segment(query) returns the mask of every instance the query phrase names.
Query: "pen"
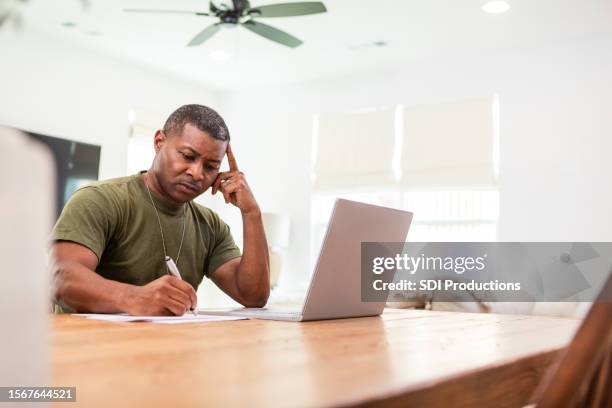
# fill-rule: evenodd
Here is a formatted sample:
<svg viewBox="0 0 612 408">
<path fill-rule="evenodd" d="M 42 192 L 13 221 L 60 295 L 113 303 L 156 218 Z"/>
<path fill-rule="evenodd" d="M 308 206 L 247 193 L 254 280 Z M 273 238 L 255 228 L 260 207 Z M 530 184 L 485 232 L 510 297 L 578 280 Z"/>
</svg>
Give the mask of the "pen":
<svg viewBox="0 0 612 408">
<path fill-rule="evenodd" d="M 168 256 L 166 256 L 165 259 L 166 264 L 172 275 L 182 280 L 182 278 L 178 269 L 174 261 Z M 191 309 L 192 312 L 194 316 L 197 316 L 195 309 Z"/>
</svg>

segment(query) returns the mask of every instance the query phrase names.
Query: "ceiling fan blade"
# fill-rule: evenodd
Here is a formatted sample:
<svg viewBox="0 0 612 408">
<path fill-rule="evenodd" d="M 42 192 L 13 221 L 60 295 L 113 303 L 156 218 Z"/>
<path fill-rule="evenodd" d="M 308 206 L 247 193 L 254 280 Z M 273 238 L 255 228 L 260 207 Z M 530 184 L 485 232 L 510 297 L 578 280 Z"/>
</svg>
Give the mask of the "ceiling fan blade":
<svg viewBox="0 0 612 408">
<path fill-rule="evenodd" d="M 210 16 L 210 14 L 203 12 L 190 11 L 182 10 L 170 10 L 148 9 L 123 9 L 124 12 L 150 13 L 164 13 L 185 14 L 189 14 L 203 16 Z"/>
<path fill-rule="evenodd" d="M 242 25 L 249 30 L 255 33 L 268 39 L 289 47 L 294 48 L 304 43 L 299 39 L 285 32 L 273 27 L 263 23 L 250 20 L 243 23 Z"/>
<path fill-rule="evenodd" d="M 295 3 L 286 3 L 266 5 L 250 8 L 249 13 L 257 17 L 282 17 L 297 16 L 321 13 L 328 11 L 322 2 L 297 2 Z"/>
<path fill-rule="evenodd" d="M 5 23 L 3 22 L 7 21 L 10 15 L 9 11 L 4 14 L 0 15 L 0 27 Z"/>
<path fill-rule="evenodd" d="M 210 25 L 203 30 L 194 37 L 188 44 L 188 46 L 196 46 L 201 44 L 212 37 L 216 33 L 218 32 L 221 27 L 221 23 L 215 23 Z"/>
</svg>

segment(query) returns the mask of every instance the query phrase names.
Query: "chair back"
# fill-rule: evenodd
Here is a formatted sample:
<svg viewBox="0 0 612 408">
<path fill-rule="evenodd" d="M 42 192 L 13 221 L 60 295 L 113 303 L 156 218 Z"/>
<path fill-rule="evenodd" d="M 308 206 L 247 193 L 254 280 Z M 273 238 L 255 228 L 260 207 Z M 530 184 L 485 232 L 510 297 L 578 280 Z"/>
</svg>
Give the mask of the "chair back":
<svg viewBox="0 0 612 408">
<path fill-rule="evenodd" d="M 583 322 L 559 361 L 549 372 L 536 391 L 535 400 L 538 408 L 559 407 L 612 407 L 612 269 L 606 282 Z"/>
</svg>

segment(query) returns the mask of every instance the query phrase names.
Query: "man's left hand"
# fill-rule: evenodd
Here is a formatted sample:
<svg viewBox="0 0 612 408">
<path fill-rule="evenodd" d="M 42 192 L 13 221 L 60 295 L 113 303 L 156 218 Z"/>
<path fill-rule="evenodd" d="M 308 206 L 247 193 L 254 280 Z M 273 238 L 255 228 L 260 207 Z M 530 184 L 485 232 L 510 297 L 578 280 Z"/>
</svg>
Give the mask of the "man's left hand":
<svg viewBox="0 0 612 408">
<path fill-rule="evenodd" d="M 228 143 L 226 152 L 230 169 L 229 171 L 219 173 L 215 181 L 212 186 L 212 196 L 219 190 L 223 195 L 226 203 L 231 203 L 240 209 L 243 214 L 253 213 L 259 211 L 259 207 L 249 186 L 243 173 L 239 169 L 234 155 L 231 149 L 231 145 Z"/>
</svg>

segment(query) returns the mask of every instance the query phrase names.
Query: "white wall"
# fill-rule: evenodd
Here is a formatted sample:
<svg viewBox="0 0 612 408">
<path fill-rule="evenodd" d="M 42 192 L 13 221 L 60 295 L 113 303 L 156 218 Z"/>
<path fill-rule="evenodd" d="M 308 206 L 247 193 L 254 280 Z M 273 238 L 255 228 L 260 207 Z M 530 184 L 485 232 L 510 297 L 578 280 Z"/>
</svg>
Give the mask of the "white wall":
<svg viewBox="0 0 612 408">
<path fill-rule="evenodd" d="M 587 38 L 530 49 L 515 49 L 480 55 L 457 57 L 426 62 L 402 64 L 392 69 L 367 75 L 317 81 L 295 86 L 232 93 L 227 100 L 227 118 L 242 157 L 243 167 L 264 210 L 287 212 L 293 217 L 289 267 L 293 277 L 301 279 L 309 273 L 309 241 L 310 185 L 309 181 L 312 129 L 312 117 L 315 113 L 394 104 L 417 104 L 442 102 L 498 93 L 501 102 L 500 205 L 499 241 L 612 241 L 612 185 L 609 180 L 612 170 L 612 39 L 604 36 Z"/>
<path fill-rule="evenodd" d="M 188 103 L 201 103 L 220 109 L 221 96 L 194 83 L 99 54 L 82 46 L 64 42 L 59 38 L 37 32 L 28 26 L 22 31 L 15 31 L 8 28 L 0 31 L 0 124 L 11 126 L 64 138 L 101 145 L 100 179 L 124 176 L 125 169 L 128 129 L 128 111 L 133 108 L 156 112 L 166 116 L 179 106 Z"/>
</svg>

